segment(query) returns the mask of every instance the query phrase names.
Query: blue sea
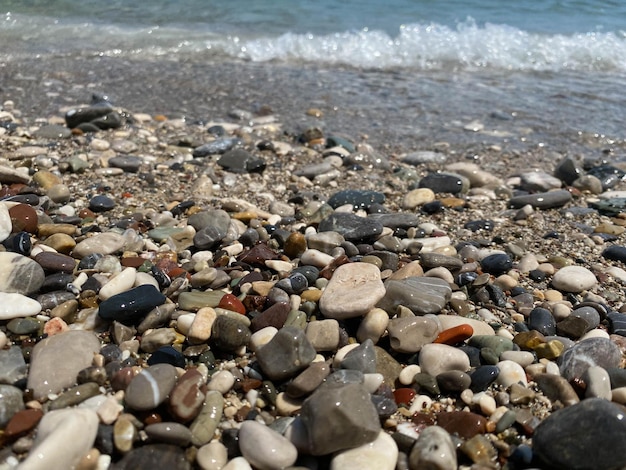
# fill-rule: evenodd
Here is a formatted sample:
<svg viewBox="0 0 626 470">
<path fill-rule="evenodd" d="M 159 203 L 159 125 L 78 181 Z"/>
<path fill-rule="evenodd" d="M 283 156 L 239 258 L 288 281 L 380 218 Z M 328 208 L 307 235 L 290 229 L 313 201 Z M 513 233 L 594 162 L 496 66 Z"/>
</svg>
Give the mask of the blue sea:
<svg viewBox="0 0 626 470">
<path fill-rule="evenodd" d="M 405 147 L 419 148 L 439 141 L 488 142 L 497 144 L 547 146 L 564 153 L 569 140 L 604 139 L 598 147 L 625 140 L 626 131 L 626 2 L 614 0 L 389 0 L 273 0 L 184 0 L 107 0 L 0 0 L 0 72 L 39 81 L 65 81 L 66 88 L 53 83 L 43 96 L 75 93 L 81 86 L 101 89 L 126 101 L 150 111 L 179 111 L 186 115 L 220 112 L 217 96 L 228 96 L 229 104 L 249 108 L 264 103 L 284 115 L 297 114 L 293 107 L 319 106 L 329 109 L 323 125 L 356 129 L 357 124 L 376 137 L 400 139 Z M 145 80 L 144 91 L 143 97 L 136 80 Z"/>
</svg>

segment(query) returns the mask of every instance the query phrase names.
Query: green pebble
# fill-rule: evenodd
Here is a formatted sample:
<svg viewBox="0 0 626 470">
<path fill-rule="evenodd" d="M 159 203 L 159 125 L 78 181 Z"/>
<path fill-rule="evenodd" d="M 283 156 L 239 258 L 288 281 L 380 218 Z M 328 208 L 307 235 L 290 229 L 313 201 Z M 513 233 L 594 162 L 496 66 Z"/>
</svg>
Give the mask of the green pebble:
<svg viewBox="0 0 626 470">
<path fill-rule="evenodd" d="M 305 312 L 295 310 L 291 310 L 288 315 L 285 321 L 284 326 L 293 326 L 303 330 L 306 328 L 307 322 L 307 316 Z"/>
</svg>

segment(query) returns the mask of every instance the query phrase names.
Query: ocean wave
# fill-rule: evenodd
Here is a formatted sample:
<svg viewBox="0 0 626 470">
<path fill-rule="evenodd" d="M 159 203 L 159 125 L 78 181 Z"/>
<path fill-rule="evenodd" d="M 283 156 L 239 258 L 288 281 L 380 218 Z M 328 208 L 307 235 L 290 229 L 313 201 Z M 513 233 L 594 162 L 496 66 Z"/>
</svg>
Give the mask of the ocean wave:
<svg viewBox="0 0 626 470">
<path fill-rule="evenodd" d="M 226 51 L 254 61 L 300 61 L 386 69 L 387 68 L 408 67 L 424 69 L 459 68 L 467 69 L 488 68 L 511 70 L 556 71 L 564 69 L 579 70 L 615 70 L 626 71 L 626 34 L 592 32 L 583 34 L 565 35 L 552 35 L 532 34 L 510 26 L 489 24 L 479 27 L 472 20 L 459 25 L 455 28 L 434 24 L 425 25 L 417 24 L 402 26 L 397 37 L 392 37 L 383 32 L 366 30 L 321 36 L 286 33 L 276 38 L 263 38 L 247 41 L 233 49 L 233 44 L 223 45 Z"/>
<path fill-rule="evenodd" d="M 508 25 L 490 24 L 479 25 L 471 19 L 452 27 L 439 24 L 409 24 L 401 26 L 395 36 L 379 30 L 364 29 L 324 35 L 287 33 L 276 36 L 248 37 L 245 33 L 208 31 L 200 27 L 188 28 L 174 25 L 136 28 L 120 25 L 52 22 L 36 17 L 7 17 L 4 22 L 0 21 L 0 41 L 3 45 L 0 55 L 7 56 L 25 54 L 87 54 L 108 56 L 175 57 L 199 56 L 203 60 L 226 57 L 258 62 L 308 63 L 380 69 L 415 68 L 424 70 L 473 69 L 492 69 L 518 71 L 550 71 L 569 70 L 626 72 L 626 32 L 592 32 L 567 35 L 531 33 Z"/>
</svg>

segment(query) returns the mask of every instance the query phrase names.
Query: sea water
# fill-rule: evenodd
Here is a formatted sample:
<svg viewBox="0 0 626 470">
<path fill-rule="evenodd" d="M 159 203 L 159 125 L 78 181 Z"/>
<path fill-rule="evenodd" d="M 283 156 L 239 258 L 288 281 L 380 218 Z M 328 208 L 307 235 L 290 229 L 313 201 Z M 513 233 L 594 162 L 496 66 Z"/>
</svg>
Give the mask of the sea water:
<svg viewBox="0 0 626 470">
<path fill-rule="evenodd" d="M 378 126 L 404 127 L 404 137 L 414 135 L 417 142 L 437 127 L 443 139 L 454 139 L 459 129 L 492 127 L 493 132 L 481 135 L 503 136 L 502 129 L 516 127 L 519 140 L 526 130 L 535 144 L 545 144 L 555 137 L 563 146 L 565 133 L 594 133 L 624 140 L 626 109 L 626 2 L 602 0 L 519 0 L 511 3 L 497 0 L 343 0 L 238 0 L 224 1 L 190 0 L 112 1 L 80 0 L 0 0 L 0 61 L 9 62 L 36 58 L 44 62 L 75 57 L 142 61 L 175 60 L 202 65 L 236 63 L 257 71 L 269 66 L 293 76 L 295 71 L 299 81 L 316 81 L 345 91 L 333 97 L 340 102 L 349 94 L 354 105 L 364 107 L 365 120 Z"/>
</svg>

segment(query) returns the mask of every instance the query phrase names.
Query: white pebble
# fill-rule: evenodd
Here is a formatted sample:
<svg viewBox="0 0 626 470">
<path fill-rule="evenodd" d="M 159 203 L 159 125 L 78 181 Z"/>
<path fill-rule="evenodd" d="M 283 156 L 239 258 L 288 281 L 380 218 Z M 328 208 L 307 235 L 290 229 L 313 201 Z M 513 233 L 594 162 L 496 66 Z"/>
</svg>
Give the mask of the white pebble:
<svg viewBox="0 0 626 470">
<path fill-rule="evenodd" d="M 288 467 L 294 464 L 298 456 L 298 452 L 295 446 L 287 439 L 277 432 L 256 421 L 249 420 L 242 423 L 238 433 L 240 451 L 247 461 L 253 466 L 259 470 L 270 470 L 284 468 Z"/>
<path fill-rule="evenodd" d="M 12 231 L 12 223 L 8 208 L 6 204 L 0 202 L 0 242 L 5 241 L 10 235 Z"/>
<path fill-rule="evenodd" d="M 400 373 L 398 378 L 399 382 L 403 385 L 408 385 L 412 384 L 414 379 L 415 375 L 421 372 L 421 368 L 416 364 L 410 364 L 402 369 Z"/>
<path fill-rule="evenodd" d="M 379 373 L 365 373 L 364 376 L 364 386 L 368 392 L 373 394 L 382 384 L 384 379 L 383 375 Z"/>
<path fill-rule="evenodd" d="M 196 455 L 196 461 L 202 470 L 220 470 L 224 468 L 228 461 L 228 454 L 227 449 L 220 441 L 214 440 L 199 448 Z"/>
<path fill-rule="evenodd" d="M 259 330 L 252 334 L 250 340 L 249 345 L 250 351 L 254 352 L 271 341 L 278 331 L 275 327 L 269 326 Z"/>
<path fill-rule="evenodd" d="M 355 448 L 339 452 L 332 458 L 330 470 L 395 470 L 398 456 L 398 449 L 397 445 L 391 436 L 382 430 L 376 439 L 370 443 L 359 446 Z"/>
<path fill-rule="evenodd" d="M 504 360 L 496 364 L 500 371 L 496 380 L 498 384 L 506 388 L 515 383 L 520 383 L 526 386 L 528 385 L 525 371 L 524 370 L 521 365 L 509 360 Z"/>
<path fill-rule="evenodd" d="M 221 470 L 253 470 L 251 466 L 248 462 L 244 457 L 236 457 L 227 463 Z"/>
<path fill-rule="evenodd" d="M 232 389 L 235 382 L 235 377 L 231 372 L 226 370 L 222 370 L 212 375 L 206 389 L 217 391 L 223 395 Z"/>
<path fill-rule="evenodd" d="M 429 396 L 425 395 L 417 395 L 413 400 L 411 405 L 409 409 L 409 412 L 411 415 L 417 412 L 422 412 L 427 409 L 433 404 L 432 400 Z"/>
<path fill-rule="evenodd" d="M 137 272 L 135 268 L 131 267 L 127 267 L 112 278 L 100 289 L 98 295 L 101 300 L 106 300 L 115 295 L 126 291 L 132 288 L 134 285 Z"/>
<path fill-rule="evenodd" d="M 520 364 L 523 368 L 533 363 L 536 360 L 532 352 L 526 351 L 504 351 L 500 356 L 500 360 L 509 360 Z"/>
<path fill-rule="evenodd" d="M 0 320 L 9 320 L 15 318 L 21 318 L 33 316 L 41 312 L 41 304 L 35 300 L 18 293 L 10 293 L 0 292 Z"/>
</svg>

